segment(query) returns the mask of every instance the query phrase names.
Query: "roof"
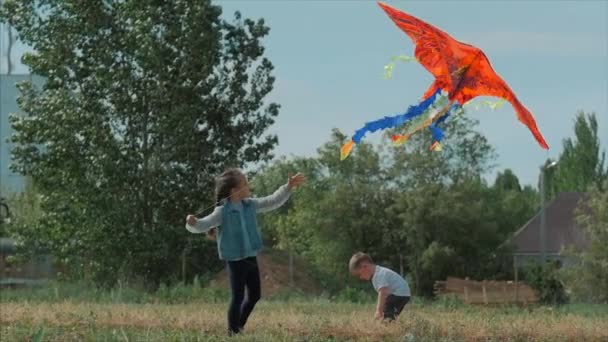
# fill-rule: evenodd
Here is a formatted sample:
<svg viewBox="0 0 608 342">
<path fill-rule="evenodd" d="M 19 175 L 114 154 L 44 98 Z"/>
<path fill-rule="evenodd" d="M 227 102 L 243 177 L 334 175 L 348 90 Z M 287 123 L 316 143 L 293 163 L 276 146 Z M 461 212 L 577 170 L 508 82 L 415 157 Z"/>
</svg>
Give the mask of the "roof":
<svg viewBox="0 0 608 342">
<path fill-rule="evenodd" d="M 564 192 L 559 194 L 546 206 L 546 253 L 559 253 L 565 248 L 574 248 L 578 250 L 584 250 L 589 246 L 589 242 L 586 236 L 584 229 L 577 224 L 576 220 L 577 214 L 576 210 L 579 204 L 585 196 L 583 193 L 575 192 Z M 515 253 L 540 253 L 540 210 L 535 216 L 513 235 L 511 242 L 515 247 Z"/>
</svg>

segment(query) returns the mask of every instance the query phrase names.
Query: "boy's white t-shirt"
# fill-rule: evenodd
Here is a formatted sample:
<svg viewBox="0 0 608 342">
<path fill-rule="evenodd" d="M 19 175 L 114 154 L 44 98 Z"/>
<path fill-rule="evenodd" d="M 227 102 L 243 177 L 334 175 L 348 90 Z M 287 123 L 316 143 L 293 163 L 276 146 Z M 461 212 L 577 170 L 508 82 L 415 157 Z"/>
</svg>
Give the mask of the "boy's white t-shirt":
<svg viewBox="0 0 608 342">
<path fill-rule="evenodd" d="M 377 292 L 381 288 L 385 287 L 389 287 L 390 294 L 397 296 L 401 296 L 410 297 L 411 295 L 410 289 L 408 284 L 406 280 L 402 278 L 399 274 L 387 268 L 380 266 L 376 265 L 374 273 L 371 280 L 374 288 Z"/>
</svg>

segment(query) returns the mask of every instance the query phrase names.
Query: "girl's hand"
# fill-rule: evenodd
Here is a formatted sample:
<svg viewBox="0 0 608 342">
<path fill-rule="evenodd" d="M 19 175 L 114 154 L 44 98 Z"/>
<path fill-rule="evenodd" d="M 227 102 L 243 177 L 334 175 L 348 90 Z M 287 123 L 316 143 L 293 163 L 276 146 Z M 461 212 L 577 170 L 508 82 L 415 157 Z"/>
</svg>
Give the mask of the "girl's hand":
<svg viewBox="0 0 608 342">
<path fill-rule="evenodd" d="M 217 228 L 213 228 L 208 231 L 207 230 L 206 236 L 208 240 L 214 241 L 216 240 L 217 232 Z"/>
<path fill-rule="evenodd" d="M 297 175 L 292 176 L 290 175 L 288 179 L 288 187 L 290 190 L 303 184 L 306 180 L 305 176 L 303 174 L 299 173 L 295 174 Z"/>
<path fill-rule="evenodd" d="M 196 225 L 197 221 L 197 220 L 196 216 L 192 215 L 188 215 L 186 219 L 186 223 L 191 226 L 192 226 Z"/>
<path fill-rule="evenodd" d="M 377 310 L 375 314 L 375 320 L 379 320 L 383 318 L 383 312 L 378 310 Z"/>
</svg>

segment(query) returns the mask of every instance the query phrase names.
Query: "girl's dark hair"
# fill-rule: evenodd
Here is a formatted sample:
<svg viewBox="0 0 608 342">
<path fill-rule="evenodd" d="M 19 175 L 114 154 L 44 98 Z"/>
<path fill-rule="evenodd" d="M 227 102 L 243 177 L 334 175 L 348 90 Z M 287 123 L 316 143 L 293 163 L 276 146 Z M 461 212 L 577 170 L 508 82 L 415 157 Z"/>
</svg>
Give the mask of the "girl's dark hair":
<svg viewBox="0 0 608 342">
<path fill-rule="evenodd" d="M 230 168 L 225 171 L 219 176 L 216 178 L 215 199 L 215 203 L 213 207 L 220 205 L 224 200 L 228 200 L 231 194 L 231 190 L 238 187 L 240 180 L 244 175 L 239 169 L 235 168 Z M 217 228 L 213 228 L 206 233 L 208 240 L 216 240 L 217 236 Z M 202 209 L 200 212 L 202 213 Z"/>
<path fill-rule="evenodd" d="M 244 175 L 240 170 L 235 168 L 231 168 L 223 172 L 220 176 L 216 178 L 215 199 L 216 203 L 214 204 L 217 206 L 223 201 L 228 199 L 231 194 L 231 190 L 238 187 L 241 179 Z"/>
<path fill-rule="evenodd" d="M 222 202 L 230 197 L 231 193 L 231 190 L 238 187 L 240 179 L 244 176 L 240 170 L 236 168 L 230 168 L 225 171 L 220 175 L 216 178 L 215 197 L 215 203 L 210 207 L 202 207 L 194 214 L 198 217 L 200 217 L 206 213 L 209 213 L 209 209 L 213 210 L 217 206 L 223 204 Z"/>
</svg>

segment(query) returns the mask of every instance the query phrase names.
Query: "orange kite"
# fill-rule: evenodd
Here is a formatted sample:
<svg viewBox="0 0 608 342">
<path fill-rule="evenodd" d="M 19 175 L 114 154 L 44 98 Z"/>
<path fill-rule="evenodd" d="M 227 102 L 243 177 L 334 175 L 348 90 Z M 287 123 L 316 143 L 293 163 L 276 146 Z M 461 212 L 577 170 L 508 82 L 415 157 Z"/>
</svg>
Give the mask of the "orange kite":
<svg viewBox="0 0 608 342">
<path fill-rule="evenodd" d="M 443 136 L 442 132 L 435 134 L 437 129 L 436 124 L 444 120 L 449 114 L 453 106 L 461 107 L 469 101 L 478 96 L 490 96 L 502 98 L 512 104 L 517 114 L 518 119 L 527 126 L 542 148 L 548 149 L 548 145 L 540 132 L 532 115 L 517 98 L 506 82 L 501 79 L 492 68 L 488 59 L 482 50 L 476 47 L 456 40 L 441 30 L 421 20 L 383 3 L 379 2 L 380 7 L 385 11 L 395 24 L 411 38 L 415 45 L 415 57 L 436 79 L 425 93 L 421 104 L 426 102 L 441 92 L 447 93 L 449 102 L 448 106 L 428 119 L 420 128 L 429 127 L 433 130 L 433 134 L 436 144 Z M 350 152 L 354 144 L 359 142 L 366 132 L 384 128 L 395 127 L 420 114 L 428 107 L 425 103 L 425 108 L 418 106 L 411 107 L 407 113 L 369 123 L 355 134 L 352 140 L 342 147 L 342 159 L 346 158 Z M 414 131 L 406 136 L 394 136 L 393 141 L 405 141 Z"/>
</svg>

